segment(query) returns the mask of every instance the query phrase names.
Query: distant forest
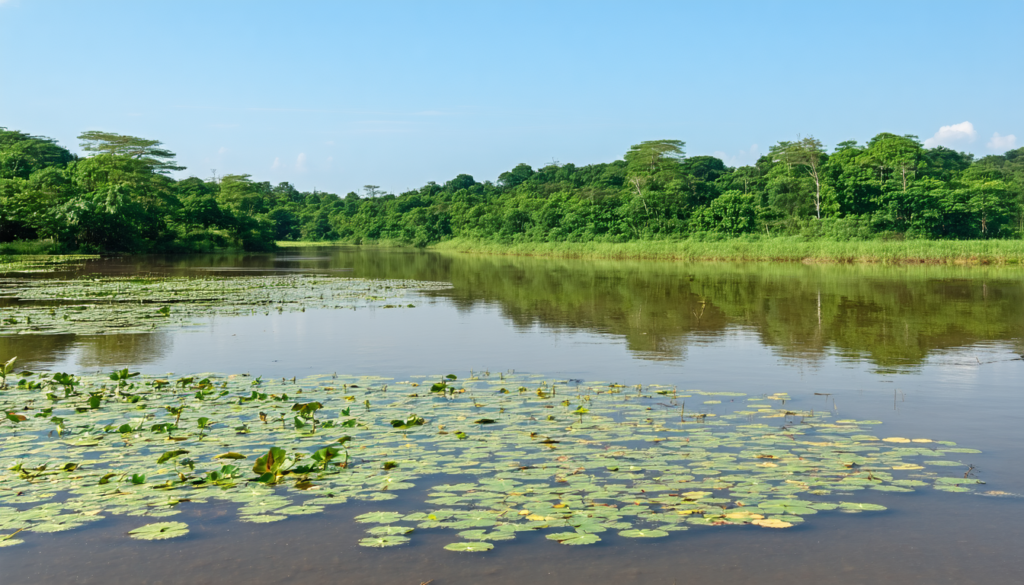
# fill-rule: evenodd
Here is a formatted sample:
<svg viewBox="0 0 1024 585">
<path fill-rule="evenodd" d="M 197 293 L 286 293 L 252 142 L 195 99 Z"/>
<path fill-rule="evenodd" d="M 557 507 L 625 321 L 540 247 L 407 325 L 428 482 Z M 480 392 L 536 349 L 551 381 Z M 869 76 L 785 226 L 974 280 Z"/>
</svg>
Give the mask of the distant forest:
<svg viewBox="0 0 1024 585">
<path fill-rule="evenodd" d="M 869 239 L 970 239 L 1024 237 L 1024 148 L 982 158 L 942 147 L 925 149 L 916 137 L 882 133 L 862 145 L 850 140 L 836 145 L 831 153 L 814 137 L 775 145 L 753 165 L 733 168 L 712 156 L 685 156 L 685 142 L 659 139 L 632 146 L 619 161 L 587 165 L 551 164 L 538 169 L 521 163 L 490 182 L 462 174 L 442 184 L 433 182 L 396 196 L 372 185 L 345 195 L 299 191 L 289 183 L 256 182 L 248 175 L 229 175 L 216 179 L 172 179 L 169 172 L 183 170 L 159 141 L 92 130 L 79 136 L 85 157 L 77 156 L 50 139 L 0 128 L 0 242 L 49 239 L 61 251 L 110 252 L 190 252 L 223 249 L 267 250 L 280 240 L 369 242 L 384 241 L 423 246 L 455 237 L 500 242 L 617 242 L 648 239 L 664 239 L 797 236 L 836 240 Z"/>
</svg>

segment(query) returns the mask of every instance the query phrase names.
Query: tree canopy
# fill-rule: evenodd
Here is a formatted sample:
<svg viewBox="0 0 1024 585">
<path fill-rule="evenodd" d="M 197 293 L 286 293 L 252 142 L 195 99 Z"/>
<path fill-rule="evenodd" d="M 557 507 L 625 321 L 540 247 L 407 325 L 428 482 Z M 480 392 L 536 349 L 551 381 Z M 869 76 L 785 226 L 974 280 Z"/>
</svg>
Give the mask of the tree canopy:
<svg viewBox="0 0 1024 585">
<path fill-rule="evenodd" d="M 0 241 L 49 238 L 66 250 L 125 252 L 182 252 L 228 248 L 267 249 L 277 240 L 338 240 L 358 243 L 385 239 L 420 246 L 460 236 L 508 243 L 543 241 L 587 242 L 666 238 L 801 235 L 810 238 L 852 239 L 875 238 L 1020 238 L 1024 232 L 1024 148 L 982 158 L 941 147 L 926 149 L 915 136 L 881 133 L 863 145 L 855 141 L 840 142 L 831 151 L 814 137 L 779 142 L 752 165 L 733 168 L 714 156 L 686 156 L 682 140 L 651 140 L 632 145 L 620 160 L 579 166 L 554 162 L 537 169 L 522 162 L 488 182 L 463 174 L 396 195 L 371 184 L 345 195 L 300 191 L 288 182 L 274 185 L 241 173 L 216 179 L 172 178 L 169 172 L 183 169 L 160 141 L 99 131 L 84 132 L 80 137 L 86 158 L 76 156 L 50 139 L 0 128 Z"/>
</svg>

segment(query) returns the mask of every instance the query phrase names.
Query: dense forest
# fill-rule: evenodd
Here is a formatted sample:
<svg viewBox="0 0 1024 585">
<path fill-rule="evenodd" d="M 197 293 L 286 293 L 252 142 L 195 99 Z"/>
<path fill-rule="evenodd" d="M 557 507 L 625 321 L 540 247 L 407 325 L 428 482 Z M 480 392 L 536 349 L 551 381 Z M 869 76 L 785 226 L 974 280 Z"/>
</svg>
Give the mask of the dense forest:
<svg viewBox="0 0 1024 585">
<path fill-rule="evenodd" d="M 48 240 L 60 251 L 131 252 L 187 252 L 234 248 L 262 251 L 283 240 L 370 242 L 383 240 L 421 246 L 457 237 L 502 242 L 615 242 L 656 239 L 798 236 L 839 240 L 883 238 L 950 239 L 1021 238 L 1024 233 L 1024 148 L 975 160 L 973 155 L 941 147 L 925 149 L 916 137 L 881 133 L 864 145 L 849 141 L 837 144 L 831 153 L 814 137 L 776 144 L 752 166 L 732 168 L 713 156 L 685 156 L 685 143 L 675 140 L 648 141 L 632 146 L 620 161 L 582 166 L 554 163 L 539 169 L 521 163 L 492 181 L 479 182 L 467 174 L 394 196 L 372 185 L 346 195 L 299 191 L 289 183 L 257 182 L 248 175 L 229 175 L 216 179 L 172 179 L 170 172 L 183 170 L 159 141 L 92 130 L 79 136 L 84 156 L 75 155 L 51 139 L 0 128 L 0 242 Z"/>
</svg>

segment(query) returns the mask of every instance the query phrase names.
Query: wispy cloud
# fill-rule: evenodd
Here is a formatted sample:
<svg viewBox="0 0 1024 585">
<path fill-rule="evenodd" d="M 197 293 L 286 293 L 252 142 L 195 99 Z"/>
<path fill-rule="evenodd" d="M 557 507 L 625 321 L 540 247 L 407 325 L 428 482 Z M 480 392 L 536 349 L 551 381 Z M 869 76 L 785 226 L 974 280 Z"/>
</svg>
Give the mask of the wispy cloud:
<svg viewBox="0 0 1024 585">
<path fill-rule="evenodd" d="M 225 147 L 223 146 L 218 149 L 218 154 L 222 155 L 227 153 L 228 151 L 229 150 Z"/>
<path fill-rule="evenodd" d="M 281 162 L 280 157 L 275 157 L 273 162 L 271 166 L 271 169 L 277 169 L 281 168 Z"/>
<path fill-rule="evenodd" d="M 934 148 L 937 146 L 943 146 L 951 148 L 968 143 L 972 142 L 977 138 L 977 133 L 972 123 L 968 121 L 941 127 L 934 135 L 924 141 L 924 146 L 928 148 Z"/>
<path fill-rule="evenodd" d="M 995 132 L 987 144 L 987 148 L 993 151 L 1002 152 L 1013 149 L 1016 145 L 1016 136 L 1012 134 L 1004 136 L 1001 135 L 997 132 Z"/>
<path fill-rule="evenodd" d="M 299 153 L 297 157 L 296 164 L 296 169 L 299 171 L 305 171 L 307 170 L 306 166 L 306 162 L 307 158 L 305 153 Z"/>
</svg>

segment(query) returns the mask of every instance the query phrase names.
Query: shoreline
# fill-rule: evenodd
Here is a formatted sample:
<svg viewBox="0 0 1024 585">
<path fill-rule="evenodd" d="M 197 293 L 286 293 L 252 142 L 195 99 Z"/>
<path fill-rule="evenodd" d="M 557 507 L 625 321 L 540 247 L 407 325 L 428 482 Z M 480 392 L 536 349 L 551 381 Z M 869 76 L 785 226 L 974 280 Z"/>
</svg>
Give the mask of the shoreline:
<svg viewBox="0 0 1024 585">
<path fill-rule="evenodd" d="M 717 241 L 682 240 L 678 241 L 657 240 L 616 243 L 603 242 L 573 243 L 568 242 L 503 244 L 494 242 L 458 238 L 429 245 L 426 249 L 454 253 L 582 259 L 774 262 L 787 263 L 924 265 L 1001 266 L 1024 265 L 1024 240 L 975 240 L 957 241 L 935 240 L 884 241 L 876 240 L 839 242 L 835 241 L 808 241 L 798 237 L 781 237 L 761 240 L 734 239 Z M 325 246 L 411 247 L 391 240 L 357 244 L 342 242 L 277 242 L 280 247 Z"/>
</svg>

